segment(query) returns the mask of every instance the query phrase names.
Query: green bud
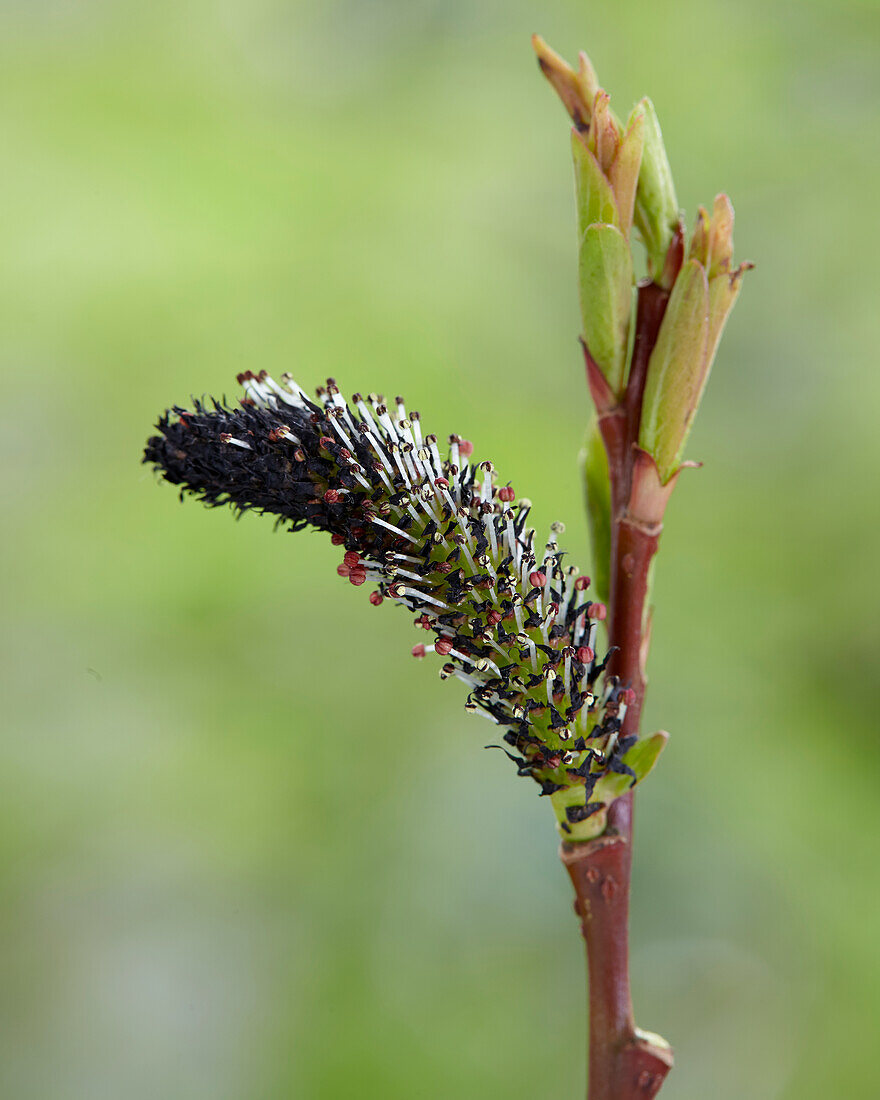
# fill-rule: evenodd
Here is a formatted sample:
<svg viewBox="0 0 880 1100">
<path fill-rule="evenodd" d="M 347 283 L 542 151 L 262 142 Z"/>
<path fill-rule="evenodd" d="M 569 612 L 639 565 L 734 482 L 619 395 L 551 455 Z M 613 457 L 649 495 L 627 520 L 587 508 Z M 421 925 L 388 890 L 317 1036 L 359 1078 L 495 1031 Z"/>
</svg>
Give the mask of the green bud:
<svg viewBox="0 0 880 1100">
<path fill-rule="evenodd" d="M 640 426 L 639 446 L 655 459 L 663 485 L 667 483 L 679 467 L 683 449 L 707 374 L 706 356 L 709 322 L 709 291 L 705 268 L 693 258 L 683 265 L 674 286 L 648 366 Z"/>
<path fill-rule="evenodd" d="M 594 154 L 590 151 L 581 135 L 573 129 L 572 134 L 572 152 L 574 161 L 578 231 L 578 239 L 582 240 L 587 227 L 595 223 L 606 223 L 620 227 L 620 214 L 609 182 L 601 170 Z"/>
<path fill-rule="evenodd" d="M 616 395 L 621 395 L 625 385 L 628 337 L 632 302 L 633 270 L 630 248 L 622 233 L 611 224 L 591 224 L 586 228 L 581 241 L 579 261 L 579 285 L 584 337 L 588 350 Z"/>
<path fill-rule="evenodd" d="M 587 514 L 592 554 L 592 581 L 599 600 L 607 602 L 609 598 L 610 582 L 611 505 L 610 496 L 610 481 L 607 455 L 598 422 L 595 416 L 591 421 L 580 458 L 583 475 Z"/>
<path fill-rule="evenodd" d="M 650 99 L 645 97 L 638 106 L 644 117 L 644 142 L 635 203 L 634 222 L 641 235 L 648 253 L 649 271 L 657 278 L 663 271 L 666 254 L 679 221 L 679 211 L 672 175 L 655 109 Z"/>
<path fill-rule="evenodd" d="M 631 114 L 625 131 L 622 137 L 609 172 L 609 178 L 616 200 L 620 215 L 622 232 L 628 236 L 633 222 L 634 205 L 643 153 L 644 137 L 644 114 L 639 106 Z"/>
</svg>

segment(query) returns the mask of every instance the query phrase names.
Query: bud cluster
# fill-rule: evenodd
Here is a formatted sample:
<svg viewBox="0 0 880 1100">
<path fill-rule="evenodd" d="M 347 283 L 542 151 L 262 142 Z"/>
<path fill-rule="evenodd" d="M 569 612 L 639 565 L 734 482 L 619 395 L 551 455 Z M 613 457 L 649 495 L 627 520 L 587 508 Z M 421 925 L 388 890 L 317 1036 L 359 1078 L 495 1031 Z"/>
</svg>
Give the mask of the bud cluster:
<svg viewBox="0 0 880 1100">
<path fill-rule="evenodd" d="M 331 378 L 312 401 L 286 374 L 278 384 L 266 372 L 238 376 L 246 395 L 237 408 L 197 401 L 191 410 L 175 408 L 161 418 L 143 456 L 169 480 L 208 505 L 270 513 L 295 530 L 310 527 L 325 531 L 344 553 L 336 571 L 355 586 L 371 583 L 370 602 L 377 605 L 388 599 L 406 608 L 430 638 L 412 648 L 414 657 L 440 656 L 440 678 L 461 680 L 468 689 L 467 709 L 500 726 L 504 750 L 522 775 L 532 777 L 553 800 L 562 832 L 574 840 L 601 831 L 606 805 L 646 770 L 647 758 L 657 754 L 619 733 L 631 691 L 609 675 L 595 653 L 598 622 L 605 617 L 605 606 L 584 597 L 590 581 L 573 566 L 565 567 L 557 539 L 564 526 L 554 523 L 543 546 L 528 523 L 530 503 L 498 480 L 492 462 L 469 463 L 473 445 L 453 434 L 443 458 L 435 435 L 423 434 L 418 412 L 408 413 L 400 396 L 390 409 L 381 396 L 354 394 L 348 404 Z"/>
<path fill-rule="evenodd" d="M 598 378 L 590 381 L 599 416 L 626 407 L 628 439 L 652 457 L 660 488 L 668 486 L 681 466 L 683 450 L 727 318 L 739 292 L 742 273 L 752 265 L 733 266 L 733 209 L 726 195 L 718 195 L 711 215 L 702 207 L 689 245 L 657 116 L 650 98 L 639 101 L 624 127 L 611 110 L 609 94 L 601 88 L 589 58 L 581 52 L 577 71 L 537 36 L 532 39 L 541 69 L 571 117 L 579 250 L 579 286 L 585 350 Z M 651 295 L 657 324 L 651 332 L 639 327 L 639 309 L 634 310 L 633 227 L 645 246 L 649 278 L 637 286 Z M 650 356 L 635 370 L 636 356 Z"/>
</svg>

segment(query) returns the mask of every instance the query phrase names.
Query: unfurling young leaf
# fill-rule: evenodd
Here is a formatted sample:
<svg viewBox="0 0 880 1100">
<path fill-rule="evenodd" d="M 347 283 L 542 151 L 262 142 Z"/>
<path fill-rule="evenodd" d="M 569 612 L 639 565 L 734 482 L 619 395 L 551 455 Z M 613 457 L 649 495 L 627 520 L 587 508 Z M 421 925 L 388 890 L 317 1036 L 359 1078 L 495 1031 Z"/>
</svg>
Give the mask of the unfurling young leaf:
<svg viewBox="0 0 880 1100">
<path fill-rule="evenodd" d="M 582 135 L 573 129 L 572 134 L 572 153 L 574 161 L 578 234 L 580 240 L 588 227 L 595 223 L 605 223 L 620 227 L 620 215 L 610 183 L 602 171 L 594 154 L 588 147 Z"/>
<path fill-rule="evenodd" d="M 656 462 L 662 483 L 668 482 L 680 465 L 680 457 L 703 386 L 708 327 L 709 295 L 705 268 L 696 260 L 689 260 L 682 268 L 672 292 L 648 366 L 640 423 L 639 444 Z"/>
<path fill-rule="evenodd" d="M 667 483 L 680 466 L 687 437 L 705 388 L 725 322 L 738 296 L 743 274 L 751 265 L 743 264 L 733 271 L 733 209 L 727 195 L 716 196 L 711 218 L 705 208 L 700 208 L 689 249 L 690 258 L 683 266 L 674 285 L 656 344 L 649 362 L 640 424 L 639 445 L 655 459 L 663 484 Z"/>
<path fill-rule="evenodd" d="M 633 220 L 634 205 L 643 152 L 644 138 L 644 113 L 638 105 L 632 112 L 609 172 L 609 178 L 616 200 L 619 212 L 621 230 L 628 239 Z"/>
<path fill-rule="evenodd" d="M 579 261 L 579 285 L 584 337 L 589 352 L 617 397 L 622 394 L 626 379 L 629 328 L 632 305 L 633 274 L 631 253 L 627 241 L 616 227 L 606 224 L 593 224 L 588 226 L 581 241 Z"/>
<path fill-rule="evenodd" d="M 644 140 L 634 213 L 634 224 L 639 231 L 648 253 L 649 271 L 656 280 L 663 271 L 667 251 L 679 222 L 679 210 L 671 171 L 655 109 L 651 100 L 645 96 L 638 105 L 644 117 Z"/>
</svg>

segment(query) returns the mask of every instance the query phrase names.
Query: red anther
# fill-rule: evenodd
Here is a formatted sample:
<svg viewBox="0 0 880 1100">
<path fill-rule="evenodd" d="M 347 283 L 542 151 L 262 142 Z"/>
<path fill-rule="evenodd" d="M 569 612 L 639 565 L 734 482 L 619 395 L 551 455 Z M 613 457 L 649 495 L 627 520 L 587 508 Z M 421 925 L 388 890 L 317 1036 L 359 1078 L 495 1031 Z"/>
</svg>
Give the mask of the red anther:
<svg viewBox="0 0 880 1100">
<path fill-rule="evenodd" d="M 591 646 L 583 646 L 578 648 L 577 653 L 577 658 L 579 662 L 586 665 L 592 662 L 595 655 Z"/>
<path fill-rule="evenodd" d="M 626 704 L 628 706 L 633 704 L 636 699 L 636 694 L 633 688 L 627 688 L 620 692 L 618 698 L 619 702 Z"/>
<path fill-rule="evenodd" d="M 265 369 L 261 369 L 257 377 L 260 382 L 264 381 L 268 377 L 268 373 Z"/>
<path fill-rule="evenodd" d="M 345 459 L 349 459 L 352 457 L 351 453 L 348 449 L 344 447 L 340 449 L 340 456 Z"/>
<path fill-rule="evenodd" d="M 306 461 L 306 457 L 305 453 L 301 448 L 297 448 L 294 452 L 293 456 L 296 461 L 301 463 Z"/>
<path fill-rule="evenodd" d="M 425 646 L 422 644 L 418 644 L 412 648 L 412 656 L 416 658 L 421 658 L 425 657 Z"/>
<path fill-rule="evenodd" d="M 356 539 L 360 539 L 364 534 L 364 528 L 359 526 L 352 528 L 351 533 L 352 538 Z"/>
<path fill-rule="evenodd" d="M 434 479 L 434 485 L 445 489 L 449 489 L 449 483 L 447 479 L 442 477 Z"/>
<path fill-rule="evenodd" d="M 513 488 L 508 486 L 499 489 L 497 494 L 499 499 L 504 502 L 510 502 L 514 500 L 515 496 Z"/>
<path fill-rule="evenodd" d="M 345 564 L 350 567 L 356 567 L 360 561 L 360 556 L 358 552 L 350 550 L 346 552 L 343 559 Z"/>
<path fill-rule="evenodd" d="M 442 656 L 448 655 L 452 649 L 452 643 L 445 639 L 440 639 L 435 644 L 435 651 Z"/>
<path fill-rule="evenodd" d="M 325 449 L 330 449 L 328 448 L 336 443 L 332 438 L 326 436 L 322 436 L 319 440 L 319 446 Z"/>
<path fill-rule="evenodd" d="M 452 569 L 452 565 L 447 562 L 441 562 L 435 566 L 436 571 L 440 572 L 442 574 L 448 574 Z"/>
<path fill-rule="evenodd" d="M 495 610 L 491 610 L 487 615 L 487 622 L 491 625 L 496 625 L 502 620 L 502 616 L 499 612 Z"/>
<path fill-rule="evenodd" d="M 254 378 L 253 372 L 247 369 L 242 376 L 243 380 L 250 380 Z"/>
<path fill-rule="evenodd" d="M 426 630 L 431 630 L 431 622 L 426 614 L 423 613 L 421 617 L 416 620 L 416 625 Z"/>
<path fill-rule="evenodd" d="M 546 575 L 540 571 L 534 571 L 529 574 L 529 582 L 534 587 L 543 587 L 546 581 Z"/>
<path fill-rule="evenodd" d="M 243 384 L 245 377 L 244 373 L 238 373 L 236 376 L 236 380 L 239 385 Z"/>
<path fill-rule="evenodd" d="M 335 546 L 343 545 L 345 541 L 345 537 L 340 534 L 331 534 L 331 544 Z"/>
<path fill-rule="evenodd" d="M 381 593 L 377 590 L 372 592 L 369 597 L 370 603 L 374 606 L 378 606 L 382 603 L 384 598 Z"/>
<path fill-rule="evenodd" d="M 473 453 L 474 447 L 473 442 L 462 439 L 459 442 L 459 454 L 465 457 L 469 457 Z"/>
<path fill-rule="evenodd" d="M 591 582 L 591 578 L 588 576 L 579 576 L 575 582 L 575 588 L 579 591 L 583 591 L 587 589 Z"/>
<path fill-rule="evenodd" d="M 349 579 L 352 584 L 356 586 L 362 585 L 366 580 L 366 572 L 362 569 L 355 569 L 350 572 Z"/>
<path fill-rule="evenodd" d="M 605 604 L 601 603 L 592 603 L 587 612 L 588 618 L 601 621 L 606 619 L 607 611 Z"/>
<path fill-rule="evenodd" d="M 333 488 L 326 490 L 323 496 L 324 501 L 329 504 L 336 504 L 340 499 L 340 494 Z"/>
<path fill-rule="evenodd" d="M 555 602 L 551 602 L 548 609 L 551 616 L 554 617 L 558 614 L 559 610 L 559 604 Z"/>
<path fill-rule="evenodd" d="M 338 576 L 346 577 L 350 576 L 352 571 L 348 564 L 343 563 L 336 567 Z"/>
</svg>

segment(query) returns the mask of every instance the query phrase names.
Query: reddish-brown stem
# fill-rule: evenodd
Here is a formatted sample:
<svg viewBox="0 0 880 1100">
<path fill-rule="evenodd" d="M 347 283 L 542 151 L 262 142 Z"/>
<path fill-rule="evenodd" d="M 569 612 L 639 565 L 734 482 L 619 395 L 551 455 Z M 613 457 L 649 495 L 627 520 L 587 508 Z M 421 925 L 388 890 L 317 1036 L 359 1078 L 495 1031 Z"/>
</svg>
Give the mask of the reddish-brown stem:
<svg viewBox="0 0 880 1100">
<path fill-rule="evenodd" d="M 563 845 L 561 856 L 575 888 L 576 905 L 587 950 L 589 986 L 589 1100 L 648 1100 L 658 1092 L 672 1064 L 672 1050 L 660 1041 L 640 1035 L 635 1026 L 631 1002 L 628 962 L 628 919 L 632 850 L 633 799 L 631 791 L 610 804 L 606 834 L 582 845 Z M 588 349 L 584 347 L 590 391 L 596 404 L 609 463 L 612 517 L 609 610 L 610 672 L 636 693 L 624 719 L 623 734 L 637 733 L 645 691 L 646 613 L 650 565 L 657 548 L 668 490 L 660 486 L 653 464 L 636 444 L 648 363 L 668 301 L 668 293 L 654 283 L 639 286 L 633 354 L 627 388 L 621 402 L 612 401 Z"/>
<path fill-rule="evenodd" d="M 669 297 L 668 293 L 655 283 L 647 282 L 638 287 L 635 333 L 629 374 L 624 402 L 626 425 L 626 451 L 623 468 L 620 472 L 621 490 L 625 490 L 631 478 L 633 448 L 637 442 L 648 362 L 656 340 Z"/>
<path fill-rule="evenodd" d="M 607 833 L 601 837 L 581 845 L 563 847 L 561 855 L 575 890 L 575 904 L 587 950 L 589 994 L 589 1100 L 647 1100 L 656 1095 L 672 1063 L 671 1051 L 636 1031 L 631 1004 L 628 971 L 628 924 L 630 844 L 624 837 Z"/>
</svg>

